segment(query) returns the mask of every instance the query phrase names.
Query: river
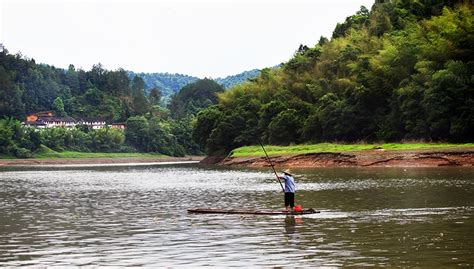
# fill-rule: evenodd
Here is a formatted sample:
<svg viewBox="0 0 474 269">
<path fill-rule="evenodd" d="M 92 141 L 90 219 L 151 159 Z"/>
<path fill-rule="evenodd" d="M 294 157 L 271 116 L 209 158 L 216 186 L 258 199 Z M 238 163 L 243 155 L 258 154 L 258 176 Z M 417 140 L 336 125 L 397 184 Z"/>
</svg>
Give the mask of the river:
<svg viewBox="0 0 474 269">
<path fill-rule="evenodd" d="M 0 168 L 0 265 L 7 266 L 266 266 L 338 267 L 342 266 L 435 267 L 474 267 L 474 168 L 327 168 L 294 170 L 297 187 L 296 201 L 304 207 L 320 210 L 319 214 L 296 217 L 279 216 L 207 215 L 186 213 L 188 208 L 202 207 L 260 209 L 282 209 L 281 188 L 268 169 L 232 169 L 202 166 L 197 164 L 171 164 L 164 165 L 104 167 L 16 168 Z"/>
</svg>

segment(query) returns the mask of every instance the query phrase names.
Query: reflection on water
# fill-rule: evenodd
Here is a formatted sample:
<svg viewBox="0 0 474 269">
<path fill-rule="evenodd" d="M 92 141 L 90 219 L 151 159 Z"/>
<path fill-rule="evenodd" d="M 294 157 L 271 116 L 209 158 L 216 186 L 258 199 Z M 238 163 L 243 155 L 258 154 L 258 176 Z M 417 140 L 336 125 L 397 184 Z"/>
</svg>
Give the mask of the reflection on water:
<svg viewBox="0 0 474 269">
<path fill-rule="evenodd" d="M 303 218 L 300 216 L 286 216 L 285 219 L 285 231 L 287 234 L 291 234 L 295 233 L 296 229 L 296 225 L 301 225 Z"/>
<path fill-rule="evenodd" d="M 186 208 L 199 207 L 269 209 L 283 209 L 283 196 L 271 173 L 265 170 L 240 170 L 188 165 L 168 166 L 72 168 L 51 169 L 11 169 L 0 172 L 0 264 L 8 266 L 66 265 L 159 266 L 181 265 L 264 266 L 421 266 L 428 267 L 455 266 L 472 267 L 474 263 L 474 236 L 472 232 L 474 207 L 474 168 L 401 169 L 308 169 L 295 171 L 298 191 L 296 197 L 298 204 L 320 210 L 320 214 L 300 216 L 256 216 L 187 214 Z"/>
</svg>

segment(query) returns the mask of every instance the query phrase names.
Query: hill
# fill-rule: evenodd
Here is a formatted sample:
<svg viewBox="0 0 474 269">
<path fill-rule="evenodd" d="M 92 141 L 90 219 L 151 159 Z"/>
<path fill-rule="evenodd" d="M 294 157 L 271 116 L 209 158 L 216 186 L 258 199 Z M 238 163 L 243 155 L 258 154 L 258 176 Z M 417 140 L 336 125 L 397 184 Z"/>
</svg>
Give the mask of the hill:
<svg viewBox="0 0 474 269">
<path fill-rule="evenodd" d="M 219 104 L 199 112 L 194 136 L 200 138 L 201 146 L 206 147 L 209 153 L 216 151 L 231 150 L 239 146 L 257 144 L 259 139 L 265 143 L 280 145 L 332 142 L 425 140 L 429 141 L 474 142 L 474 51 L 474 18 L 472 4 L 468 1 L 459 0 L 426 1 L 408 0 L 394 1 L 376 1 L 370 10 L 364 7 L 336 26 L 330 41 L 322 36 L 315 46 L 301 45 L 295 52 L 293 57 L 279 68 L 262 70 L 259 76 L 250 82 L 235 86 L 219 95 Z"/>
<path fill-rule="evenodd" d="M 171 96 L 185 86 L 198 80 L 200 78 L 182 74 L 160 73 L 135 73 L 131 71 L 128 71 L 129 78 L 132 78 L 136 75 L 140 76 L 143 80 L 145 84 L 145 90 L 147 94 L 149 93 L 152 88 L 158 88 L 161 92 L 162 96 L 162 100 L 166 103 L 168 102 Z"/>
<path fill-rule="evenodd" d="M 164 103 L 168 103 L 172 95 L 176 93 L 185 86 L 191 83 L 195 82 L 200 78 L 183 74 L 159 73 L 135 73 L 131 71 L 128 71 L 129 78 L 132 79 L 136 75 L 140 76 L 145 83 L 145 90 L 148 94 L 152 88 L 156 87 L 160 90 L 162 94 L 162 98 Z M 252 69 L 254 70 L 247 71 L 234 75 L 226 76 L 228 77 L 213 79 L 218 83 L 224 86 L 224 88 L 229 88 L 237 84 L 243 83 L 245 81 L 257 77 L 260 72 L 258 69 Z"/>
<path fill-rule="evenodd" d="M 260 74 L 260 70 L 258 69 L 254 69 L 252 70 L 243 72 L 235 75 L 231 75 L 223 78 L 219 78 L 215 79 L 216 82 L 220 84 L 225 88 L 230 88 L 238 84 L 240 84 L 250 79 L 252 79 L 256 77 Z"/>
</svg>

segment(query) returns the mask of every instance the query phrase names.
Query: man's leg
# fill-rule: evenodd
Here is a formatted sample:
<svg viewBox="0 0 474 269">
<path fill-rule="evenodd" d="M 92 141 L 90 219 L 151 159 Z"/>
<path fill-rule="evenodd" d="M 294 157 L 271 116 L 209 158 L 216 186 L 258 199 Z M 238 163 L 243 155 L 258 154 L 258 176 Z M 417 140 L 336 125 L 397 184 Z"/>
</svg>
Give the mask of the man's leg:
<svg viewBox="0 0 474 269">
<path fill-rule="evenodd" d="M 292 193 L 291 192 L 289 204 L 292 212 L 294 209 L 294 205 L 295 195 L 296 194 Z"/>
</svg>

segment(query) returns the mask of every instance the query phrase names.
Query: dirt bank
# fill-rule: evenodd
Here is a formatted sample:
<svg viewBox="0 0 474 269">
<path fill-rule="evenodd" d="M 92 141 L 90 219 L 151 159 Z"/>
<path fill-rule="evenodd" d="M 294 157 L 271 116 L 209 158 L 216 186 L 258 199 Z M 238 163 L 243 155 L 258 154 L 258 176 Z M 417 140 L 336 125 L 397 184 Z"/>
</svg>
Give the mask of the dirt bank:
<svg viewBox="0 0 474 269">
<path fill-rule="evenodd" d="M 187 157 L 142 157 L 120 158 L 66 158 L 44 159 L 0 159 L 0 166 L 18 166 L 41 165 L 52 165 L 59 164 L 57 165 L 70 164 L 98 164 L 131 163 L 148 163 L 163 162 L 186 161 L 200 161 L 204 158 L 200 156 L 189 156 Z"/>
<path fill-rule="evenodd" d="M 474 163 L 474 149 L 468 149 L 444 150 L 414 150 L 404 151 L 398 150 L 394 151 L 380 150 L 370 150 L 342 152 L 312 153 L 295 155 L 271 156 L 270 158 L 274 165 L 278 167 L 375 167 L 427 167 L 450 166 L 464 166 L 473 167 Z M 265 157 L 227 157 L 217 162 L 218 165 L 229 166 L 252 167 L 267 167 L 269 164 Z"/>
</svg>

